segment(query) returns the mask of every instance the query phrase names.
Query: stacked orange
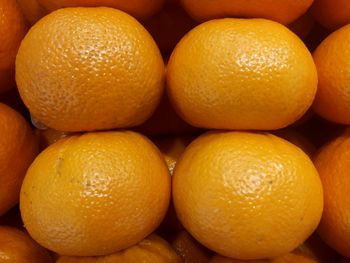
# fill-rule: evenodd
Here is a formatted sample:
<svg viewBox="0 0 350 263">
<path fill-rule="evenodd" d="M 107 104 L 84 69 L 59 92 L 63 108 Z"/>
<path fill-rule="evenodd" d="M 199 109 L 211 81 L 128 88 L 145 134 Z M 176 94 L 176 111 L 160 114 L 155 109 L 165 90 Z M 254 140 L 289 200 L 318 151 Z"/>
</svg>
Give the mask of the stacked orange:
<svg viewBox="0 0 350 263">
<path fill-rule="evenodd" d="M 315 152 L 313 145 L 299 133 L 290 130 L 310 109 L 330 121 L 348 125 L 348 88 L 349 26 L 342 27 L 325 39 L 312 55 L 299 36 L 306 39 L 314 23 L 313 19 L 332 30 L 348 23 L 345 4 L 339 0 L 331 5 L 338 15 L 328 17 L 330 1 L 296 0 L 238 0 L 196 1 L 134 0 L 130 1 L 110 0 L 22 0 L 16 1 L 0 0 L 1 33 L 0 91 L 14 87 L 14 69 L 18 91 L 31 116 L 32 123 L 39 129 L 36 134 L 23 117 L 7 106 L 0 104 L 0 185 L 0 217 L 18 202 L 24 226 L 32 239 L 22 232 L 8 231 L 6 242 L 12 238 L 18 246 L 18 253 L 7 250 L 0 237 L 0 257 L 26 257 L 39 262 L 186 262 L 304 262 L 324 262 L 302 245 L 317 230 L 327 244 L 343 255 L 350 257 L 346 191 L 349 184 L 346 179 L 348 131 L 316 153 L 315 165 L 310 158 Z M 147 138 L 141 133 L 154 136 L 173 136 Z M 46 250 L 52 251 L 56 259 L 51 258 Z M 0 231 L 5 233 L 9 229 L 0 227 Z M 158 236 L 155 232 L 167 239 L 169 243 Z"/>
</svg>

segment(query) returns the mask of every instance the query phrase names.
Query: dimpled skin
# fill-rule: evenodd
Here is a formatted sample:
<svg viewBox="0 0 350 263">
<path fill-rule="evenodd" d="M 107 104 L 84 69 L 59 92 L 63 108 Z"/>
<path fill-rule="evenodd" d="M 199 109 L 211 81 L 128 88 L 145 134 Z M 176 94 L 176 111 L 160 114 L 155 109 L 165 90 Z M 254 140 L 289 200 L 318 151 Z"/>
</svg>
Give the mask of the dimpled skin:
<svg viewBox="0 0 350 263">
<path fill-rule="evenodd" d="M 98 257 L 66 257 L 64 256 L 58 259 L 57 263 L 118 263 L 116 262 L 125 263 L 182 263 L 181 259 L 166 241 L 154 234 L 153 234 L 140 242 L 136 245 L 111 255 Z"/>
<path fill-rule="evenodd" d="M 315 230 L 320 220 L 323 206 L 322 185 L 316 170 L 308 156 L 297 147 L 290 143 L 273 135 L 243 132 L 210 132 L 199 137 L 190 144 L 178 162 L 173 177 L 173 200 L 178 217 L 186 229 L 200 242 L 215 252 L 228 257 L 247 260 L 276 257 L 293 250 L 306 240 L 309 235 Z"/>
<path fill-rule="evenodd" d="M 20 46 L 16 62 L 16 80 L 20 94 L 24 102 L 34 116 L 41 122 L 51 128 L 62 131 L 86 131 L 117 128 L 123 128 L 140 124 L 150 116 L 158 105 L 163 90 L 164 66 L 160 52 L 151 36 L 135 19 L 123 12 L 112 8 L 96 7 L 98 8 L 68 8 L 55 11 L 42 19 L 32 27 Z"/>
<path fill-rule="evenodd" d="M 0 195 L 0 216 L 4 214 L 18 202 L 21 185 L 27 169 L 38 153 L 38 142 L 36 139 L 34 132 L 24 118 L 17 112 L 8 106 L 0 102 L 0 184 L 1 188 Z"/>
<path fill-rule="evenodd" d="M 162 220 L 168 208 L 170 196 L 170 178 L 167 166 L 159 150 L 147 139 L 143 136 L 133 132 L 122 131 L 116 132 L 92 133 L 63 139 L 49 147 L 39 155 L 29 169 L 26 176 L 21 190 L 20 203 L 21 214 L 26 228 L 32 237 L 41 245 L 61 255 L 78 256 L 96 256 L 110 254 L 136 244 L 154 231 Z"/>
<path fill-rule="evenodd" d="M 47 10 L 51 11 L 62 8 L 67 7 L 94 7 L 105 6 L 114 8 L 119 9 L 135 17 L 140 18 L 146 18 L 151 16 L 161 9 L 162 5 L 163 7 L 164 0 L 127 0 L 129 1 L 122 0 L 38 0 Z"/>
<path fill-rule="evenodd" d="M 36 243 L 25 233 L 17 229 L 10 227 L 0 226 L 0 262 L 3 263 L 54 263 L 47 251 Z"/>
<path fill-rule="evenodd" d="M 14 68 L 16 55 L 21 42 L 26 33 L 27 29 L 25 19 L 16 1 L 12 0 L 1 0 L 0 3 L 0 70 L 0 92 L 6 91 L 11 88 L 14 83 L 14 75 L 13 70 Z"/>
<path fill-rule="evenodd" d="M 312 5 L 311 10 L 313 16 L 317 21 L 319 23 L 323 26 L 329 29 L 335 29 L 345 25 L 350 22 L 350 2 L 347 0 L 318 0 Z"/>
<path fill-rule="evenodd" d="M 180 0 L 184 8 L 188 11 L 191 16 L 200 21 L 214 19 L 214 18 L 231 17 L 263 18 L 273 20 L 285 24 L 289 24 L 306 12 L 313 2 L 313 0 L 286 0 L 282 1 L 278 0 L 215 0 L 217 1 L 209 0 L 201 0 L 200 2 L 196 0 Z"/>
<path fill-rule="evenodd" d="M 346 124 L 350 124 L 350 55 L 349 51 L 350 39 L 350 25 L 347 25 L 329 35 L 316 49 L 313 55 L 317 69 L 319 78 L 318 88 L 313 108 L 315 112 L 324 118 L 337 123 Z"/>
<path fill-rule="evenodd" d="M 172 54 L 167 69 L 167 88 L 169 97 L 178 113 L 189 123 L 197 127 L 215 129 L 250 129 L 261 130 L 278 129 L 289 125 L 301 117 L 311 105 L 315 95 L 317 86 L 317 72 L 311 55 L 301 40 L 287 28 L 275 22 L 262 19 L 237 19 L 229 18 L 209 21 L 198 26 L 187 34 L 179 43 Z"/>
<path fill-rule="evenodd" d="M 343 134 L 335 139 L 321 149 L 316 157 L 314 161 L 315 165 L 319 172 L 323 184 L 324 192 L 324 209 L 322 219 L 319 228 L 319 233 L 324 241 L 333 248 L 346 257 L 350 257 L 350 250 L 349 246 L 350 240 L 350 202 L 348 198 L 348 194 L 350 185 L 350 179 L 348 175 L 350 164 L 350 131 L 348 130 Z"/>
</svg>

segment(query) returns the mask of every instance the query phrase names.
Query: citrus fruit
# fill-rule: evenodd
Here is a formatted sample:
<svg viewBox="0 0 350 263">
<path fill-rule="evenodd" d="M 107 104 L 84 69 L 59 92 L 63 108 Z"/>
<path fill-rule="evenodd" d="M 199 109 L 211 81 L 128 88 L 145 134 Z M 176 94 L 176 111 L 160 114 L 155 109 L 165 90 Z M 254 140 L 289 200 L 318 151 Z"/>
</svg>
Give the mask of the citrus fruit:
<svg viewBox="0 0 350 263">
<path fill-rule="evenodd" d="M 146 263 L 182 263 L 181 259 L 171 247 L 167 242 L 158 236 L 154 234 L 146 238 L 136 245 L 119 252 L 110 255 L 98 257 L 70 257 L 64 256 L 59 258 L 55 263 L 115 263 L 119 262 L 126 263 L 135 263 L 139 262 Z"/>
<path fill-rule="evenodd" d="M 95 7 L 104 6 L 116 8 L 121 10 L 134 16 L 138 18 L 145 18 L 150 16 L 157 12 L 162 6 L 165 0 L 131 0 L 127 1 L 121 0 L 38 0 L 40 4 L 50 11 L 66 7 Z"/>
<path fill-rule="evenodd" d="M 168 94 L 177 112 L 190 124 L 197 127 L 215 129 L 249 129 L 266 130 L 283 128 L 291 124 L 303 116 L 312 103 L 316 92 L 317 84 L 317 72 L 311 55 L 301 40 L 287 28 L 275 22 L 262 19 L 237 19 L 230 18 L 209 21 L 198 26 L 192 30 L 179 42 L 170 58 L 167 69 Z"/>
<path fill-rule="evenodd" d="M 20 200 L 21 215 L 26 228 L 32 237 L 41 245 L 61 255 L 78 256 L 96 256 L 110 254 L 136 244 L 154 231 L 161 222 L 168 208 L 170 196 L 170 176 L 163 157 L 159 151 L 148 139 L 137 133 L 125 131 L 114 132 L 90 133 L 61 140 L 50 146 L 40 154 L 29 168 L 22 186 Z"/>
<path fill-rule="evenodd" d="M 180 0 L 184 8 L 188 11 L 191 16 L 200 21 L 214 19 L 214 18 L 231 17 L 265 18 L 279 22 L 283 24 L 288 24 L 292 22 L 307 11 L 307 10 L 312 4 L 313 0 L 287 0 L 283 1 L 275 0 L 218 0 L 214 1 L 208 0 L 203 0 L 199 2 L 195 0 Z"/>
<path fill-rule="evenodd" d="M 172 174 L 173 174 L 176 164 L 176 163 L 179 159 L 189 143 L 192 141 L 193 137 L 191 136 L 166 136 L 168 137 L 164 137 L 154 138 L 153 141 L 158 148 L 159 148 L 163 155 L 168 166 L 171 175 Z"/>
<path fill-rule="evenodd" d="M 316 169 L 309 158 L 302 150 L 290 143 L 273 135 L 261 133 L 235 132 L 209 132 L 196 139 L 188 146 L 177 164 L 173 178 L 173 200 L 177 214 L 181 222 L 193 237 L 210 249 L 224 256 L 240 259 L 249 260 L 265 258 L 273 258 L 289 252 L 296 248 L 308 238 L 316 228 L 320 220 L 323 206 L 322 185 Z"/>
<path fill-rule="evenodd" d="M 168 0 L 163 8 L 160 12 L 148 19 L 143 22 L 145 27 L 151 34 L 154 38 L 163 54 L 170 54 L 173 50 L 176 45 L 184 35 L 194 27 L 198 24 L 190 17 L 188 15 L 177 3 L 173 3 Z"/>
<path fill-rule="evenodd" d="M 110 8 L 71 8 L 61 9 L 46 16 L 32 27 L 21 44 L 16 61 L 16 79 L 20 95 L 34 117 L 48 127 L 61 131 L 76 131 L 108 129 L 135 126 L 145 121 L 153 112 L 157 106 L 163 90 L 164 66 L 162 58 L 154 41 L 148 32 L 133 18 L 124 12 Z"/>
<path fill-rule="evenodd" d="M 16 1 L 12 0 L 0 0 L 0 51 L 0 93 L 5 91 L 15 86 L 14 75 L 15 60 L 18 49 L 20 45 L 21 41 L 25 35 L 27 30 L 26 21 L 21 11 L 19 6 Z"/>
<path fill-rule="evenodd" d="M 48 13 L 48 11 L 37 1 L 39 0 L 17 0 L 18 3 L 24 15 L 28 22 L 32 25 L 34 24 L 40 19 Z"/>
<path fill-rule="evenodd" d="M 319 80 L 317 93 L 313 108 L 315 112 L 324 118 L 331 121 L 344 124 L 350 124 L 350 96 L 348 95 L 350 90 L 348 87 L 350 83 L 349 79 L 350 75 L 349 63 L 350 56 L 348 53 L 348 46 L 350 43 L 350 24 L 334 32 L 330 35 L 318 46 L 313 55 L 315 63 L 317 68 Z"/>
<path fill-rule="evenodd" d="M 350 153 L 349 149 L 350 145 L 350 131 L 348 130 L 340 136 L 336 138 L 322 148 L 319 152 L 314 161 L 320 175 L 323 184 L 324 192 L 324 209 L 321 222 L 319 228 L 319 233 L 325 242 L 344 256 L 350 257 L 350 249 L 348 245 L 350 241 L 350 225 L 349 221 L 350 215 L 350 204 L 347 200 L 348 189 L 350 186 L 350 180 L 348 175 L 348 171 L 350 166 Z"/>
<path fill-rule="evenodd" d="M 51 263 L 53 262 L 48 252 L 31 239 L 28 235 L 19 230 L 15 228 L 10 227 L 0 226 L 0 262 L 5 263 Z"/>
<path fill-rule="evenodd" d="M 0 196 L 0 217 L 18 202 L 21 185 L 27 169 L 34 159 L 38 152 L 38 143 L 32 129 L 23 117 L 17 112 L 3 103 L 0 103 L 0 183 L 1 187 Z"/>
<path fill-rule="evenodd" d="M 196 241 L 189 233 L 185 231 L 180 231 L 174 238 L 171 244 L 174 249 L 181 257 L 183 262 L 188 263 L 206 263 L 209 261 L 209 257 L 208 253 L 205 248 Z"/>
<path fill-rule="evenodd" d="M 349 1 L 345 0 L 316 0 L 312 6 L 311 11 L 314 17 L 317 21 L 319 23 L 323 26 L 330 29 L 335 29 L 345 25 L 350 22 L 350 5 Z"/>
</svg>

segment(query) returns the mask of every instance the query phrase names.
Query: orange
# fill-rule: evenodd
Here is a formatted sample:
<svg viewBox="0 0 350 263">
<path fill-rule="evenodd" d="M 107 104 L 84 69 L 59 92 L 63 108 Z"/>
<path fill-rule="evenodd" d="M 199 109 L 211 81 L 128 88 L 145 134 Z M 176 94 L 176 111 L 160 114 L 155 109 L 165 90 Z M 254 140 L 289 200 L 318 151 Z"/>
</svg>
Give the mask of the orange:
<svg viewBox="0 0 350 263">
<path fill-rule="evenodd" d="M 74 133 L 65 132 L 57 131 L 52 129 L 48 129 L 42 130 L 37 129 L 36 132 L 36 133 L 39 138 L 40 144 L 40 148 L 43 149 L 47 148 L 50 145 L 64 138 L 74 135 Z"/>
<path fill-rule="evenodd" d="M 188 232 L 184 231 L 181 231 L 175 236 L 173 241 L 172 242 L 172 246 L 175 250 L 181 257 L 183 262 L 188 263 L 206 263 L 209 261 L 209 257 L 208 253 L 194 238 L 190 236 Z"/>
<path fill-rule="evenodd" d="M 102 7 L 100 8 L 67 8 L 56 11 L 43 18 L 31 28 L 21 44 L 16 61 L 16 79 L 19 91 L 24 102 L 34 117 L 48 127 L 61 131 L 86 131 L 137 126 L 149 118 L 157 106 L 162 94 L 164 73 L 164 64 L 158 48 L 149 33 L 135 19 L 123 12 L 115 9 Z"/>
<path fill-rule="evenodd" d="M 146 263 L 182 263 L 181 259 L 166 241 L 156 235 L 153 234 L 140 242 L 136 245 L 111 255 L 98 257 L 68 257 L 64 256 L 59 258 L 55 263 L 115 263 L 119 262 L 124 263 L 135 263 L 139 262 Z"/>
<path fill-rule="evenodd" d="M 61 8 L 66 7 L 77 7 L 81 6 L 86 7 L 93 7 L 104 6 L 116 8 L 121 10 L 134 16 L 138 18 L 145 18 L 150 16 L 160 10 L 165 0 L 131 0 L 127 1 L 121 0 L 38 0 L 40 4 L 48 10 L 51 11 Z"/>
<path fill-rule="evenodd" d="M 47 251 L 36 243 L 26 234 L 19 230 L 15 228 L 10 227 L 0 226 L 0 262 L 3 263 L 52 263 L 53 261 Z"/>
<path fill-rule="evenodd" d="M 317 21 L 319 23 L 323 26 L 330 29 L 335 29 L 345 25 L 350 22 L 350 5 L 349 1 L 345 0 L 316 0 L 312 6 L 311 11 L 314 17 Z"/>
<path fill-rule="evenodd" d="M 262 133 L 234 132 L 209 132 L 194 140 L 187 148 L 177 164 L 173 178 L 173 200 L 178 217 L 184 226 L 194 238 L 210 249 L 224 256 L 240 259 L 249 260 L 275 257 L 289 252 L 296 248 L 308 238 L 316 228 L 320 220 L 323 206 L 322 187 L 317 171 L 309 158 L 302 150 L 290 143 L 273 135 Z"/>
<path fill-rule="evenodd" d="M 348 219 L 350 218 L 350 203 L 347 198 L 350 185 L 350 179 L 348 175 L 348 171 L 350 167 L 350 153 L 349 149 L 350 145 L 350 131 L 348 130 L 333 140 L 322 148 L 314 160 L 322 181 L 324 190 L 324 209 L 322 219 L 319 228 L 319 233 L 325 242 L 344 256 L 350 257 L 350 249 L 348 245 L 350 242 L 350 224 Z"/>
<path fill-rule="evenodd" d="M 313 0 L 286 0 L 284 1 L 274 0 L 218 0 L 214 1 L 210 0 L 203 0 L 199 2 L 195 0 L 180 0 L 185 9 L 188 11 L 191 16 L 200 21 L 226 17 L 237 17 L 260 18 L 264 18 L 276 21 L 284 24 L 288 24 L 292 22 L 307 11 L 307 10 L 312 4 Z"/>
<path fill-rule="evenodd" d="M 348 95 L 350 91 L 349 84 L 350 86 L 350 61 L 349 63 L 350 56 L 348 53 L 348 47 L 350 43 L 350 24 L 336 31 L 327 37 L 317 48 L 313 54 L 319 77 L 319 81 L 317 93 L 314 104 L 314 111 L 325 119 L 342 124 L 350 124 L 350 96 Z"/>
<path fill-rule="evenodd" d="M 193 138 L 192 136 L 171 136 L 173 137 L 167 136 L 169 137 L 164 137 L 154 138 L 153 141 L 158 148 L 159 148 L 163 155 L 168 166 L 171 175 L 172 174 L 173 174 L 176 164 L 176 163 L 179 159 L 189 143 L 190 143 Z"/>
<path fill-rule="evenodd" d="M 303 116 L 312 103 L 316 92 L 317 84 L 317 72 L 311 55 L 301 40 L 287 28 L 275 22 L 262 19 L 234 19 L 229 18 L 209 21 L 198 26 L 187 34 L 176 47 L 169 60 L 167 71 L 168 94 L 177 112 L 190 124 L 197 127 L 215 129 L 248 129 L 265 130 L 282 128 L 291 124 Z"/>
<path fill-rule="evenodd" d="M 96 256 L 110 254 L 136 244 L 150 234 L 159 226 L 168 208 L 170 196 L 170 176 L 164 160 L 160 152 L 148 139 L 137 133 L 126 131 L 114 132 L 90 133 L 61 140 L 50 146 L 40 154 L 29 168 L 22 186 L 20 200 L 21 215 L 26 228 L 32 237 L 41 245 L 61 255 L 78 256 Z"/>
<path fill-rule="evenodd" d="M 163 54 L 170 54 L 173 50 L 176 45 L 185 34 L 189 31 L 197 24 L 177 3 L 173 3 L 168 0 L 166 4 L 162 10 L 154 16 L 147 20 L 143 23 L 148 31 L 149 31 L 154 38 Z"/>
<path fill-rule="evenodd" d="M 209 262 L 210 263 L 245 263 L 243 262 L 252 263 L 319 263 L 313 259 L 306 257 L 306 256 L 289 253 L 283 256 L 274 259 L 258 260 L 248 261 L 242 260 L 238 260 L 224 257 L 220 255 L 217 255 L 212 258 Z"/>
<path fill-rule="evenodd" d="M 48 13 L 48 11 L 44 9 L 44 7 L 37 1 L 39 0 L 17 0 L 18 3 L 21 8 L 22 11 L 28 22 L 32 25 L 34 24 L 40 19 Z"/>
<path fill-rule="evenodd" d="M 16 1 L 12 0 L 0 0 L 0 51 L 0 93 L 13 87 L 14 87 L 14 74 L 15 60 L 18 49 L 22 39 L 26 33 L 27 29 L 26 22 L 24 17 Z"/>
<path fill-rule="evenodd" d="M 17 112 L 3 103 L 0 103 L 0 183 L 1 187 L 0 196 L 0 217 L 18 202 L 21 185 L 27 169 L 34 159 L 38 152 L 38 143 L 33 131 L 25 119 Z"/>
<path fill-rule="evenodd" d="M 167 94 L 164 94 L 157 108 L 152 116 L 145 122 L 141 125 L 135 128 L 135 130 L 147 135 L 152 136 L 178 134 L 190 133 L 197 130 L 197 129 L 187 123 L 180 117 L 178 115 L 174 110 L 168 98 Z"/>
</svg>

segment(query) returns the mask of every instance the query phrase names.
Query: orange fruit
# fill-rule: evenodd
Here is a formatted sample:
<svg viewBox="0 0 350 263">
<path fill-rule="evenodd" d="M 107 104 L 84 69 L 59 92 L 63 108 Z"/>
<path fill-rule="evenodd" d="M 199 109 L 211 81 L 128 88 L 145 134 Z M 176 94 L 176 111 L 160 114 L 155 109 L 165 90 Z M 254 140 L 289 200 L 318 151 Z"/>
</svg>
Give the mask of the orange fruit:
<svg viewBox="0 0 350 263">
<path fill-rule="evenodd" d="M 166 4 L 162 10 L 158 13 L 147 20 L 143 23 L 145 27 L 151 34 L 154 38 L 158 45 L 161 51 L 165 54 L 170 54 L 173 50 L 176 45 L 184 35 L 194 27 L 198 24 L 176 3 L 172 3 L 172 2 L 168 0 Z"/>
<path fill-rule="evenodd" d="M 195 0 L 180 0 L 183 6 L 189 13 L 192 17 L 200 21 L 226 17 L 236 17 L 259 18 L 264 18 L 276 21 L 283 24 L 289 24 L 305 13 L 314 0 L 287 0 L 283 1 L 275 0 L 252 0 L 248 1 L 244 0 L 219 0 L 215 1 L 207 0 L 203 0 L 199 2 Z"/>
<path fill-rule="evenodd" d="M 164 137 L 154 138 L 153 141 L 158 148 L 159 148 L 163 155 L 168 166 L 171 175 L 173 174 L 176 164 L 176 163 L 179 159 L 189 143 L 192 141 L 193 137 L 191 136 L 173 136 L 171 137 L 167 136 L 169 137 Z"/>
<path fill-rule="evenodd" d="M 190 124 L 197 127 L 215 129 L 250 129 L 265 130 L 282 128 L 291 124 L 303 116 L 312 103 L 316 92 L 317 84 L 317 72 L 311 55 L 301 40 L 287 28 L 275 22 L 262 19 L 234 19 L 229 18 L 209 21 L 198 26 L 187 34 L 176 47 L 169 60 L 167 71 L 168 94 L 177 112 Z"/>
<path fill-rule="evenodd" d="M 17 112 L 3 103 L 0 103 L 0 183 L 1 187 L 0 196 L 0 216 L 4 214 L 18 202 L 21 185 L 27 169 L 34 159 L 38 152 L 38 143 L 33 131 L 25 119 Z"/>
<path fill-rule="evenodd" d="M 319 152 L 314 161 L 320 175 L 323 184 L 324 192 L 324 209 L 322 219 L 319 228 L 319 233 L 325 242 L 344 256 L 350 257 L 350 249 L 348 245 L 350 242 L 350 224 L 348 218 L 350 218 L 350 204 L 347 200 L 348 190 L 350 186 L 350 180 L 348 175 L 348 171 L 350 166 L 350 153 L 349 149 L 350 145 L 350 131 L 348 130 L 340 136 L 336 138 L 322 148 Z"/>
<path fill-rule="evenodd" d="M 135 19 L 123 12 L 115 9 L 103 7 L 99 8 L 71 8 L 61 9 L 46 16 L 32 27 L 21 44 L 16 61 L 16 79 L 21 97 L 33 116 L 48 127 L 61 131 L 76 131 L 109 129 L 135 126 L 140 124 L 150 117 L 157 106 L 162 94 L 164 73 L 164 64 L 158 48 L 149 33 Z"/>
<path fill-rule="evenodd" d="M 20 204 L 22 218 L 26 228 L 32 237 L 41 245 L 61 255 L 78 256 L 96 256 L 110 254 L 136 244 L 150 234 L 159 226 L 168 208 L 170 196 L 170 176 L 163 157 L 157 148 L 147 139 L 143 136 L 133 132 L 121 131 L 116 132 L 90 133 L 61 140 L 50 146 L 40 154 L 29 168 L 21 189 Z"/>
<path fill-rule="evenodd" d="M 40 19 L 48 13 L 48 11 L 37 1 L 39 0 L 17 0 L 18 3 L 24 15 L 28 22 L 32 25 L 34 24 Z"/>
<path fill-rule="evenodd" d="M 316 0 L 312 6 L 311 11 L 314 17 L 317 21 L 319 23 L 323 26 L 330 29 L 335 29 L 345 25 L 350 22 L 350 5 L 349 1 L 345 0 Z"/>
<path fill-rule="evenodd" d="M 160 10 L 165 0 L 131 0 L 127 1 L 121 0 L 38 0 L 40 4 L 48 10 L 51 11 L 62 8 L 67 7 L 96 7 L 103 6 L 112 7 L 123 11 L 129 14 L 138 18 L 145 18 L 150 16 Z"/>
<path fill-rule="evenodd" d="M 149 136 L 154 136 L 175 134 L 179 134 L 190 133 L 196 131 L 197 129 L 187 123 L 176 113 L 171 104 L 168 98 L 167 94 L 164 94 L 157 108 L 151 117 L 145 122 L 141 125 L 135 128 L 136 131 L 140 132 Z"/>
<path fill-rule="evenodd" d="M 188 146 L 177 164 L 173 178 L 173 200 L 177 214 L 181 222 L 193 237 L 210 249 L 224 256 L 247 260 L 276 257 L 289 252 L 296 248 L 308 238 L 316 228 L 320 220 L 323 206 L 322 187 L 320 179 L 314 166 L 309 158 L 302 150 L 290 143 L 273 135 L 261 133 L 235 132 L 209 132 L 196 139 Z"/>
<path fill-rule="evenodd" d="M 181 257 L 183 262 L 188 263 L 206 263 L 209 261 L 209 257 L 208 253 L 205 248 L 196 241 L 189 233 L 185 231 L 180 231 L 174 238 L 171 244 L 174 249 Z"/>
<path fill-rule="evenodd" d="M 45 149 L 46 148 L 50 145 L 64 138 L 74 135 L 76 133 L 64 132 L 55 130 L 48 128 L 50 129 L 41 130 L 37 129 L 36 132 L 37 136 L 39 137 L 40 147 L 41 149 Z"/>
<path fill-rule="evenodd" d="M 0 55 L 0 93 L 5 91 L 15 86 L 14 78 L 14 74 L 15 60 L 18 49 L 21 42 L 26 33 L 27 29 L 26 22 L 24 17 L 16 1 L 12 0 L 1 0 L 0 3 L 0 47 L 1 52 Z"/>
<path fill-rule="evenodd" d="M 310 12 L 307 12 L 292 23 L 288 25 L 288 28 L 296 34 L 302 39 L 304 39 L 309 35 L 311 31 L 314 26 L 315 22 Z"/>
<path fill-rule="evenodd" d="M 71 257 L 63 256 L 58 259 L 55 263 L 115 263 L 119 262 L 124 263 L 134 263 L 138 262 L 147 263 L 182 263 L 181 259 L 171 247 L 167 242 L 158 236 L 153 234 L 140 242 L 138 244 L 119 252 L 110 255 L 98 257 Z"/>
<path fill-rule="evenodd" d="M 50 256 L 46 250 L 40 246 L 35 242 L 26 234 L 19 230 L 15 228 L 10 227 L 0 226 L 0 262 L 5 263 L 51 263 L 53 262 Z"/>
<path fill-rule="evenodd" d="M 350 97 L 348 94 L 350 89 L 348 87 L 350 83 L 349 78 L 350 77 L 349 62 L 350 56 L 348 53 L 348 46 L 350 43 L 350 24 L 336 31 L 330 35 L 318 46 L 313 55 L 317 69 L 319 78 L 318 89 L 313 108 L 315 112 L 324 118 L 331 121 L 343 124 L 350 124 Z"/>
</svg>

